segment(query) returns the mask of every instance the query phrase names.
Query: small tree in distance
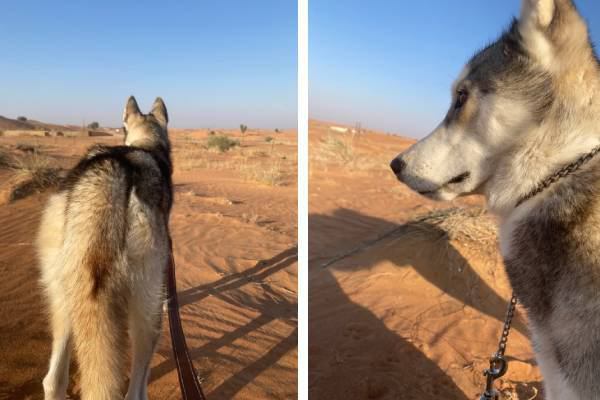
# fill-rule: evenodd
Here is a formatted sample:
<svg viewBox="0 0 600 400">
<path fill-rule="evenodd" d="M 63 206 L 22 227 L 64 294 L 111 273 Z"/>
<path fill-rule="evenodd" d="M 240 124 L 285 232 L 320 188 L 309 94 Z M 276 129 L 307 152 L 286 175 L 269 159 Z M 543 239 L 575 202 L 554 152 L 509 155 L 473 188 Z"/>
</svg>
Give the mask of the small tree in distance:
<svg viewBox="0 0 600 400">
<path fill-rule="evenodd" d="M 240 124 L 240 130 L 242 134 L 246 134 L 244 133 L 246 132 L 248 127 L 246 125 L 242 124 Z"/>
<path fill-rule="evenodd" d="M 100 126 L 101 125 L 97 122 L 93 122 L 88 125 L 89 130 L 90 129 L 98 129 Z"/>
<path fill-rule="evenodd" d="M 19 121 L 20 121 L 24 122 L 28 120 L 27 119 L 25 116 L 20 116 L 16 119 Z"/>
</svg>

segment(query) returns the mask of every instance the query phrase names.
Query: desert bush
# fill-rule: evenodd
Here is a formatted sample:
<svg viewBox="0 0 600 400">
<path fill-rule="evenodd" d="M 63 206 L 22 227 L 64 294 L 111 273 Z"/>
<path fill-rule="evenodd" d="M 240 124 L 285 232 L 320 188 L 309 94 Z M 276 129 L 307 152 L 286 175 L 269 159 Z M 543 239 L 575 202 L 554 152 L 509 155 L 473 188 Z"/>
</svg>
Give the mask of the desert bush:
<svg viewBox="0 0 600 400">
<path fill-rule="evenodd" d="M 61 170 L 57 168 L 44 168 L 32 171 L 29 171 L 30 177 L 19 182 L 12 190 L 9 197 L 10 202 L 24 198 L 33 194 L 41 192 L 46 189 L 57 186 L 62 178 Z"/>
<path fill-rule="evenodd" d="M 98 129 L 100 126 L 101 125 L 97 122 L 93 122 L 89 124 L 88 123 L 88 128 L 91 129 Z"/>
<path fill-rule="evenodd" d="M 224 135 L 217 135 L 213 136 L 210 136 L 207 141 L 207 147 L 210 149 L 216 149 L 220 152 L 225 152 L 241 144 L 238 140 L 232 139 Z"/>
<path fill-rule="evenodd" d="M 12 158 L 8 152 L 2 149 L 0 149 L 0 168 L 10 168 L 13 162 Z"/>
<path fill-rule="evenodd" d="M 24 116 L 20 116 L 16 119 L 19 121 L 23 122 L 27 121 L 27 118 Z"/>
<path fill-rule="evenodd" d="M 265 139 L 265 143 L 266 142 L 268 143 L 273 141 L 274 139 L 273 137 L 269 136 L 268 135 Z"/>
<path fill-rule="evenodd" d="M 285 176 L 283 170 L 281 160 L 278 160 L 273 163 L 268 165 L 260 163 L 246 163 L 242 165 L 241 171 L 245 179 L 265 184 L 271 186 L 283 186 Z"/>
<path fill-rule="evenodd" d="M 12 162 L 11 167 L 17 174 L 30 175 L 35 175 L 38 171 L 51 168 L 51 160 L 46 156 L 42 154 L 34 148 L 34 151 L 26 151 L 25 154 L 19 156 L 14 158 Z"/>
<path fill-rule="evenodd" d="M 216 134 L 214 130 L 212 130 L 209 132 L 209 136 L 214 136 Z"/>
<path fill-rule="evenodd" d="M 277 128 L 273 131 L 275 131 L 275 133 L 281 133 L 281 131 Z"/>
<path fill-rule="evenodd" d="M 21 199 L 35 193 L 38 193 L 46 189 L 57 186 L 62 178 L 62 170 L 53 166 L 52 160 L 48 157 L 42 154 L 34 147 L 34 151 L 28 152 L 18 156 L 12 157 L 8 160 L 8 167 L 14 171 L 17 183 L 12 189 L 9 198 L 10 201 Z"/>
<path fill-rule="evenodd" d="M 242 124 L 240 124 L 240 130 L 243 135 L 247 130 L 248 127 L 246 125 Z"/>
<path fill-rule="evenodd" d="M 346 164 L 351 163 L 355 158 L 354 146 L 350 140 L 344 140 L 330 133 L 323 139 L 319 148 L 319 158 L 324 161 L 337 161 Z"/>
</svg>

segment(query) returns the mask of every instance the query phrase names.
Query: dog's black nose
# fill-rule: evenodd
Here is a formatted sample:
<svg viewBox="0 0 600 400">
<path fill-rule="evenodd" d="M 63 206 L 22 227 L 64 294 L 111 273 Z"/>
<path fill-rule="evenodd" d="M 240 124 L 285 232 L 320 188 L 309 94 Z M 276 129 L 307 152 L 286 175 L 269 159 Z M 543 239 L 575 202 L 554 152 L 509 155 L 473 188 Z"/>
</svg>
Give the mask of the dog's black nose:
<svg viewBox="0 0 600 400">
<path fill-rule="evenodd" d="M 401 159 L 397 157 L 395 158 L 394 158 L 390 164 L 390 166 L 395 175 L 399 176 L 402 172 L 405 167 L 406 167 L 406 163 Z"/>
</svg>

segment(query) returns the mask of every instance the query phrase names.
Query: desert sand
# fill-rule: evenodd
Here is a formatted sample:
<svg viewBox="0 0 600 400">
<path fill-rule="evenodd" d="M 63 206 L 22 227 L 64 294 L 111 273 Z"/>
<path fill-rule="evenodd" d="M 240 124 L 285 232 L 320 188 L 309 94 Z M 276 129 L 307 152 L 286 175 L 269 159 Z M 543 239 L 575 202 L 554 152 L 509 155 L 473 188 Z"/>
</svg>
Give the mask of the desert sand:
<svg viewBox="0 0 600 400">
<path fill-rule="evenodd" d="M 294 131 L 276 132 L 249 130 L 243 135 L 238 130 L 170 130 L 173 144 L 175 199 L 171 223 L 181 315 L 188 345 L 205 393 L 209 399 L 294 399 L 297 392 L 297 289 L 296 135 Z M 46 372 L 51 342 L 43 298 L 37 282 L 39 274 L 32 244 L 42 208 L 52 188 L 44 190 L 23 184 L 35 174 L 30 169 L 72 167 L 86 148 L 94 143 L 119 144 L 123 137 L 24 137 L 0 137 L 0 337 L 0 399 L 43 399 L 41 381 Z M 165 313 L 162 336 L 151 364 L 149 394 L 151 399 L 181 399 Z M 210 136 L 219 136 L 224 134 L 242 144 L 224 152 L 206 148 Z M 79 399 L 77 366 L 72 362 L 69 398 Z M 22 160 L 17 167 L 6 167 L 1 157 Z M 22 189 L 17 200 L 13 199 L 15 188 Z"/>
<path fill-rule="evenodd" d="M 497 248 L 495 221 L 483 209 L 483 199 L 471 196 L 448 203 L 430 201 L 411 191 L 395 179 L 388 166 L 391 159 L 415 141 L 398 136 L 364 130 L 341 132 L 331 123 L 310 120 L 309 213 L 309 395 L 312 400 L 397 399 L 478 399 L 484 387 L 483 371 L 488 365 L 488 357 L 496 351 L 506 308 L 511 292 Z M 525 313 L 519 307 L 508 344 L 509 373 L 496 384 L 506 399 L 542 399 L 540 376 L 529 344 Z"/>
</svg>

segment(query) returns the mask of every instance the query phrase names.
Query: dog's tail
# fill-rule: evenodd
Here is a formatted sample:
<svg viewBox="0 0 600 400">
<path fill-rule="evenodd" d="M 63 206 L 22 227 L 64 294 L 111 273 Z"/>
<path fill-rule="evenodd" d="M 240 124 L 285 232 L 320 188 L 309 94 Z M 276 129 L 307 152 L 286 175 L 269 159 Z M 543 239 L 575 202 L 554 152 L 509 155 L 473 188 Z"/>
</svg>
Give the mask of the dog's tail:
<svg viewBox="0 0 600 400">
<path fill-rule="evenodd" d="M 127 339 L 129 285 L 127 275 L 127 267 L 125 251 L 126 245 L 128 204 L 131 188 L 130 179 L 118 162 L 109 158 L 99 161 L 87 171 L 83 171 L 69 189 L 69 199 L 66 212 L 65 247 L 71 254 L 65 254 L 64 258 L 71 266 L 73 276 L 65 278 L 70 282 L 66 286 L 71 292 L 71 318 L 75 348 L 81 379 L 82 400 L 109 400 L 121 398 L 125 374 L 123 370 Z"/>
</svg>

